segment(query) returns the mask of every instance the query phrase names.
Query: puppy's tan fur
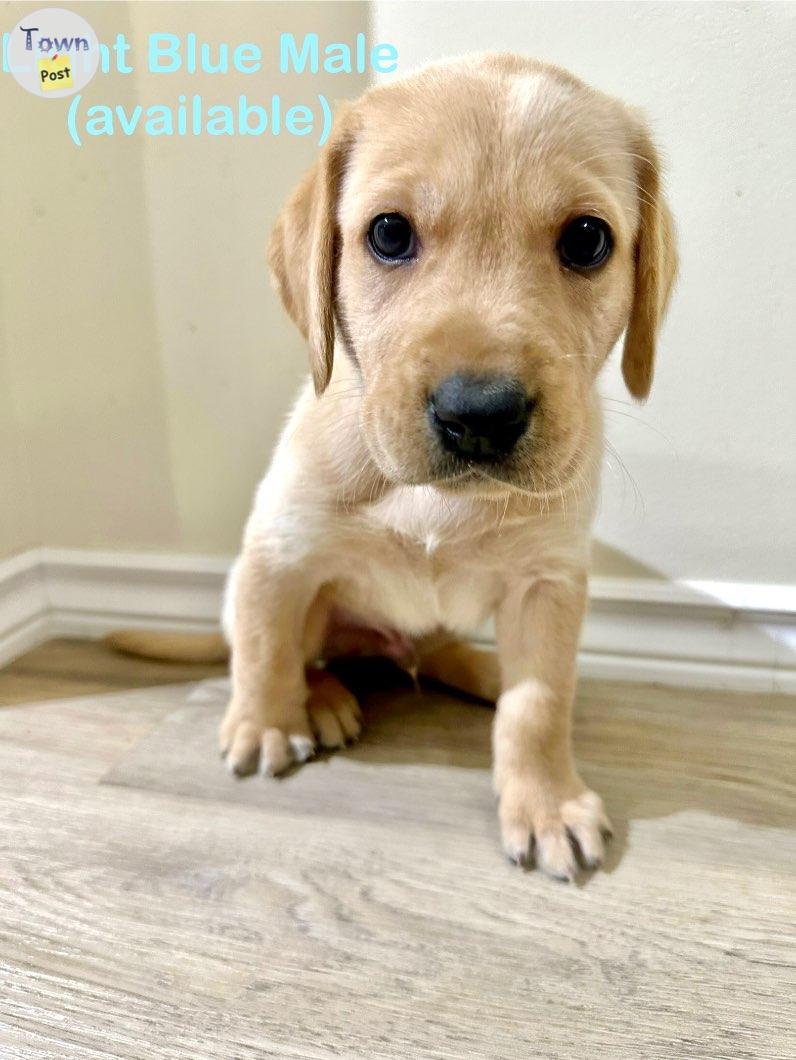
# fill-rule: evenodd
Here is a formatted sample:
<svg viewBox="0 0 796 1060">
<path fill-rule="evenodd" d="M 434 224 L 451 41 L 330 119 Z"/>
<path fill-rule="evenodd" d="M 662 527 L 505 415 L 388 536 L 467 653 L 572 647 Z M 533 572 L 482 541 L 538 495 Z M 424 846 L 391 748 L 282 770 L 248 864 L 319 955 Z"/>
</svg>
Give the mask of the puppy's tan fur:
<svg viewBox="0 0 796 1060">
<path fill-rule="evenodd" d="M 258 754 L 263 772 L 273 774 L 311 755 L 316 741 L 334 746 L 359 732 L 357 704 L 334 678 L 304 668 L 330 654 L 347 621 L 367 640 L 416 656 L 421 672 L 498 702 L 494 728 L 494 774 L 505 851 L 520 862 L 534 845 L 537 864 L 555 876 L 571 877 L 577 868 L 568 831 L 588 864 L 600 863 L 608 823 L 600 800 L 578 777 L 571 751 L 571 717 L 579 633 L 586 603 L 589 533 L 601 454 L 601 415 L 594 381 L 609 352 L 626 328 L 622 368 L 630 393 L 643 399 L 652 382 L 655 339 L 675 272 L 672 223 L 661 193 L 657 156 L 640 116 L 560 70 L 512 55 L 448 61 L 369 92 L 340 115 L 334 135 L 281 213 L 270 246 L 270 262 L 283 303 L 310 345 L 313 381 L 298 401 L 256 499 L 230 584 L 224 621 L 232 644 L 232 698 L 220 732 L 230 767 L 239 771 Z M 520 380 L 537 399 L 531 429 L 500 469 L 463 469 L 432 444 L 426 413 L 427 394 L 453 372 L 501 373 Z M 577 274 L 562 268 L 555 247 L 564 223 L 585 213 L 607 220 L 616 239 L 612 257 L 595 273 Z M 368 252 L 365 237 L 371 217 L 392 210 L 410 217 L 421 244 L 416 262 L 389 268 Z M 488 615 L 496 616 L 498 656 L 476 651 L 455 638 L 474 631 Z"/>
</svg>

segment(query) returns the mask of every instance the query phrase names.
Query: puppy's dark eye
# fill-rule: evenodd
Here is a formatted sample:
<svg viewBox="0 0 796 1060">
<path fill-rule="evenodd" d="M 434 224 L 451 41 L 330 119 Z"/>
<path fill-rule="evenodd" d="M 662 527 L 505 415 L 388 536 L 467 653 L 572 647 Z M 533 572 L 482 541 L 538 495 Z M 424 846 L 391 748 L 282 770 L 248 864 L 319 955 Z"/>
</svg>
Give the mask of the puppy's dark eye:
<svg viewBox="0 0 796 1060">
<path fill-rule="evenodd" d="M 379 214 L 371 221 L 368 232 L 368 244 L 375 255 L 380 259 L 391 262 L 405 261 L 413 257 L 416 251 L 416 237 L 410 222 L 402 215 L 398 213 Z"/>
<path fill-rule="evenodd" d="M 558 251 L 561 262 L 568 268 L 575 270 L 589 270 L 601 265 L 609 256 L 613 248 L 612 232 L 606 222 L 594 216 L 581 216 L 569 222 L 564 229 L 558 243 Z"/>
</svg>

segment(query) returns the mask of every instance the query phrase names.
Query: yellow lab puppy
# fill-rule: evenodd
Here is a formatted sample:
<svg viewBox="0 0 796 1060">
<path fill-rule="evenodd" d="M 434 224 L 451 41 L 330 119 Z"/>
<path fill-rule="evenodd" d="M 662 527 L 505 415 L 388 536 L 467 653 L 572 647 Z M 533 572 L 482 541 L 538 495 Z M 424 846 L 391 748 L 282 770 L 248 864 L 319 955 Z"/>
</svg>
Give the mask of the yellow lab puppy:
<svg viewBox="0 0 796 1060">
<path fill-rule="evenodd" d="M 558 69 L 516 56 L 498 55 L 448 61 L 368 92 L 340 116 L 332 138 L 284 208 L 270 243 L 270 262 L 283 303 L 310 345 L 313 381 L 299 399 L 257 496 L 228 589 L 224 622 L 232 650 L 232 697 L 220 734 L 230 769 L 244 772 L 256 760 L 269 776 L 359 734 L 359 716 L 354 698 L 332 675 L 310 664 L 350 651 L 385 653 L 455 687 L 498 702 L 494 726 L 494 776 L 505 852 L 519 864 L 530 858 L 555 877 L 573 878 L 578 860 L 598 866 L 609 825 L 600 798 L 582 783 L 572 758 L 571 723 L 579 633 L 586 603 L 590 529 L 601 456 L 601 414 L 594 381 L 610 350 L 626 328 L 622 368 L 630 393 L 644 399 L 651 386 L 656 335 L 676 269 L 672 224 L 661 194 L 657 156 L 640 115 Z M 496 622 L 498 655 L 477 651 L 456 638 L 474 631 L 491 614 Z"/>
</svg>

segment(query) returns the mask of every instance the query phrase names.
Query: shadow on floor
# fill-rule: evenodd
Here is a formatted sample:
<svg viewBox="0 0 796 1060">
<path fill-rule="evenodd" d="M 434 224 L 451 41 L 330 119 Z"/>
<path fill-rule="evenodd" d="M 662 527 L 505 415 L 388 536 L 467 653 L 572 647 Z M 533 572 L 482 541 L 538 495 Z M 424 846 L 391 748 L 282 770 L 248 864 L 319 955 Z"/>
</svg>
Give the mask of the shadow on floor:
<svg viewBox="0 0 796 1060">
<path fill-rule="evenodd" d="M 690 809 L 762 825 L 796 828 L 796 792 L 791 765 L 796 747 L 796 697 L 753 693 L 743 694 L 591 680 L 581 680 L 577 696 L 575 734 L 576 756 L 585 781 L 602 794 L 619 829 L 622 820 L 663 816 Z M 407 676 L 386 664 L 341 672 L 341 676 L 360 697 L 366 724 L 364 742 L 343 752 L 356 761 L 409 763 L 489 770 L 491 763 L 490 739 L 493 705 L 463 698 L 439 686 L 415 690 Z"/>
</svg>

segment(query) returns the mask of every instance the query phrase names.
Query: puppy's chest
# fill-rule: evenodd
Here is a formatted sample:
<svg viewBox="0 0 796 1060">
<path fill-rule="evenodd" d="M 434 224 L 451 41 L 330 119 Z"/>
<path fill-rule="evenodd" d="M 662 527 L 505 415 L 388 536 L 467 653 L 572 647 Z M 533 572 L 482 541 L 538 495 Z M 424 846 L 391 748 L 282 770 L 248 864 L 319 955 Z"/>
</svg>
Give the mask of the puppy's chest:
<svg viewBox="0 0 796 1060">
<path fill-rule="evenodd" d="M 425 513 L 417 505 L 407 511 L 404 506 L 371 506 L 366 515 L 369 531 L 378 537 L 349 582 L 348 589 L 356 595 L 360 610 L 367 609 L 404 632 L 417 635 L 440 626 L 464 632 L 476 630 L 493 610 L 501 590 L 501 579 L 496 558 L 488 546 L 461 526 L 458 533 L 435 513 Z M 448 518 L 457 518 L 452 508 Z"/>
</svg>

